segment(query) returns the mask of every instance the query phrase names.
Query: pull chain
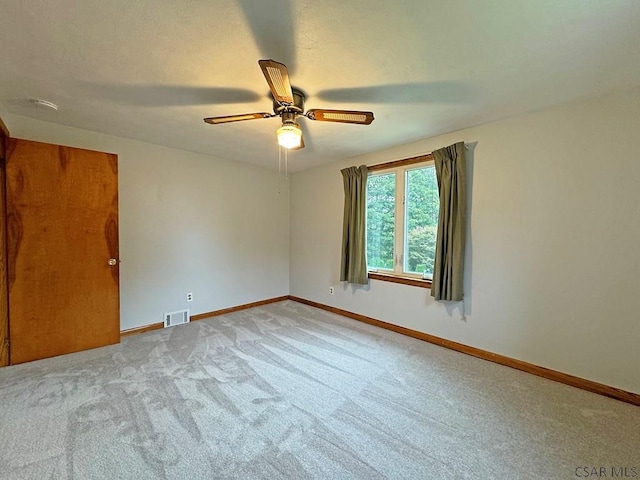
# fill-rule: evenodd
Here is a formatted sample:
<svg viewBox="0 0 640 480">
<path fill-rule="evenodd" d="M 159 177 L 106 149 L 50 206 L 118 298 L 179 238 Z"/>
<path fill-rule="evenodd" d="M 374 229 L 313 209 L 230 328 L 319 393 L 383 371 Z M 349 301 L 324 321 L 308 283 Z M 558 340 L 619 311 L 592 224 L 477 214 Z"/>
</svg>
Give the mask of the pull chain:
<svg viewBox="0 0 640 480">
<path fill-rule="evenodd" d="M 286 182 L 288 181 L 288 149 L 280 146 L 278 148 L 279 155 L 278 162 L 278 170 L 279 174 L 278 185 L 278 193 L 281 194 L 282 190 L 283 181 Z M 282 154 L 284 150 L 284 155 Z"/>
</svg>

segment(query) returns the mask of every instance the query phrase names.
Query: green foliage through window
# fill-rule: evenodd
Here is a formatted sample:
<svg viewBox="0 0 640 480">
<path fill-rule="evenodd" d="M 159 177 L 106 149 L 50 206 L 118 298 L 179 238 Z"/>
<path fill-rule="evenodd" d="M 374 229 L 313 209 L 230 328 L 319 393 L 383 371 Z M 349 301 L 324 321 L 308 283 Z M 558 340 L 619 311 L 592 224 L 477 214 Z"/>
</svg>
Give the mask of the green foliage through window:
<svg viewBox="0 0 640 480">
<path fill-rule="evenodd" d="M 427 166 L 399 168 L 393 171 L 370 175 L 367 184 L 367 213 L 366 217 L 367 253 L 367 264 L 369 268 L 391 270 L 397 273 L 432 274 L 433 270 L 439 208 L 439 199 L 435 169 L 431 164 Z M 398 219 L 396 215 L 397 202 L 404 206 L 402 218 Z M 403 258 L 402 265 L 395 265 L 394 260 L 396 253 Z"/>
<path fill-rule="evenodd" d="M 395 196 L 396 188 L 395 173 L 372 175 L 368 178 L 367 187 L 367 213 L 366 217 L 367 259 L 367 265 L 374 268 L 387 269 L 394 269 L 394 263 Z"/>
<path fill-rule="evenodd" d="M 439 208 L 439 198 L 434 166 L 418 168 L 406 171 L 406 203 L 405 207 L 406 223 L 406 236 L 404 270 L 411 273 L 425 273 L 432 274 L 434 260 Z"/>
</svg>

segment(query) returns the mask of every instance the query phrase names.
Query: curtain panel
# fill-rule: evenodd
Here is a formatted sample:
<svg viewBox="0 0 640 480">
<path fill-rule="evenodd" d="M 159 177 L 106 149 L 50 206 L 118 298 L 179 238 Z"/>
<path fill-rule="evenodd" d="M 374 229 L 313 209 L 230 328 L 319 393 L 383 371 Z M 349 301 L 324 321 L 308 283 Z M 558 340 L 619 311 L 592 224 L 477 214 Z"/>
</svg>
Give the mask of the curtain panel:
<svg viewBox="0 0 640 480">
<path fill-rule="evenodd" d="M 356 284 L 368 284 L 366 264 L 366 227 L 365 223 L 366 211 L 366 190 L 368 171 L 368 167 L 364 165 L 359 167 L 351 167 L 340 170 L 343 176 L 345 197 L 344 206 L 341 266 L 340 280 Z"/>
<path fill-rule="evenodd" d="M 439 192 L 440 206 L 431 294 L 436 300 L 449 301 L 459 301 L 463 299 L 463 280 L 466 225 L 466 170 L 465 147 L 463 141 L 433 152 Z"/>
</svg>

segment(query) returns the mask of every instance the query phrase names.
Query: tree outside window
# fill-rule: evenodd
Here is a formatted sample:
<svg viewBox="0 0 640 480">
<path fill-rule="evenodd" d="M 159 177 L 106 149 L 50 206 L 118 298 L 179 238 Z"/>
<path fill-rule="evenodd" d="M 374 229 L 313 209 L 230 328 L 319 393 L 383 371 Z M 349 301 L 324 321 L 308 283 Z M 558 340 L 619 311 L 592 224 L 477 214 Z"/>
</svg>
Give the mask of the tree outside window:
<svg viewBox="0 0 640 480">
<path fill-rule="evenodd" d="M 430 278 L 433 271 L 439 208 L 439 197 L 435 169 L 432 163 L 425 163 L 376 172 L 370 175 L 367 184 L 367 262 L 368 268 L 397 274 Z"/>
</svg>

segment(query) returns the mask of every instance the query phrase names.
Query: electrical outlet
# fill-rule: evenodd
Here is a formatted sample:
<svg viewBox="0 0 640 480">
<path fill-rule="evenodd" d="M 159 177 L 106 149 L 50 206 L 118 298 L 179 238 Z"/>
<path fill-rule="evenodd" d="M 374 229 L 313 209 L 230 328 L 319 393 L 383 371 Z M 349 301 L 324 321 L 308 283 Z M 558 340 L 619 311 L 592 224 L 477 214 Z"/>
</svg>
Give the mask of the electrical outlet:
<svg viewBox="0 0 640 480">
<path fill-rule="evenodd" d="M 186 294 L 186 298 L 187 302 L 189 302 L 193 301 L 193 293 L 190 292 Z"/>
<path fill-rule="evenodd" d="M 334 295 L 335 291 L 335 290 L 333 286 L 332 285 L 329 289 L 329 291 L 330 295 Z"/>
</svg>

